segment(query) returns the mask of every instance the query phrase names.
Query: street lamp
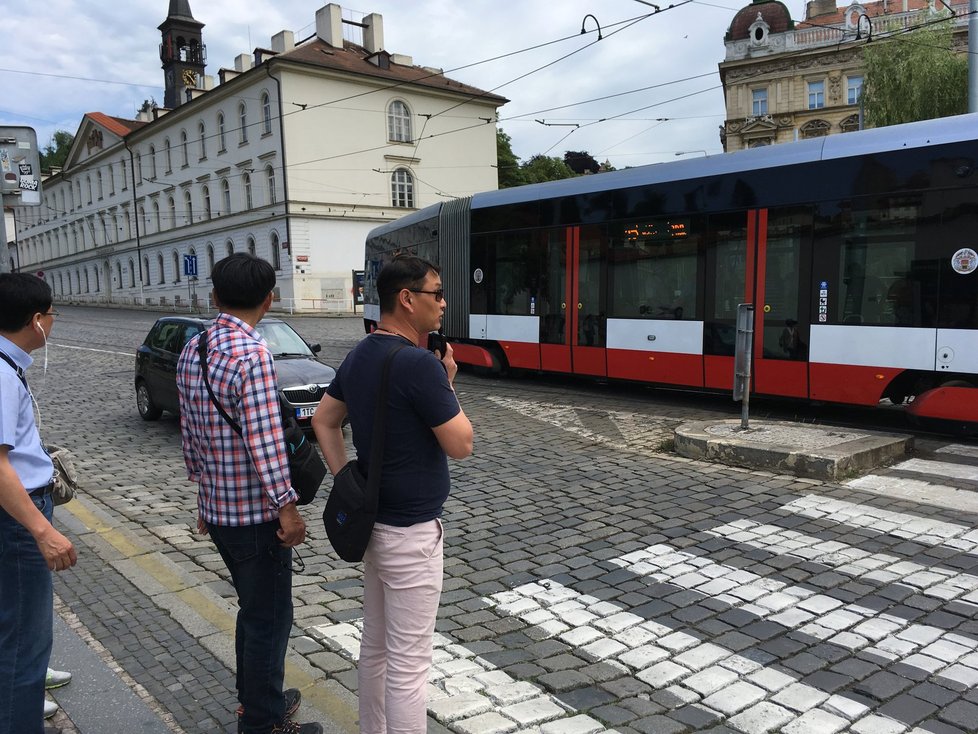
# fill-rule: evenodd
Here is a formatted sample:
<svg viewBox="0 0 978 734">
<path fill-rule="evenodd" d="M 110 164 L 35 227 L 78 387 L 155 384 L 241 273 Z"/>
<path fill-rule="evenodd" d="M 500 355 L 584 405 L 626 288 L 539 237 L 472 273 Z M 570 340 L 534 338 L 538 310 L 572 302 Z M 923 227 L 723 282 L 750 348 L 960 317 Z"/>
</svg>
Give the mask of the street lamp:
<svg viewBox="0 0 978 734">
<path fill-rule="evenodd" d="M 682 151 L 675 152 L 674 156 L 680 156 L 690 154 L 699 153 L 703 155 L 704 157 L 708 157 L 708 153 L 704 150 L 688 150 Z"/>
</svg>

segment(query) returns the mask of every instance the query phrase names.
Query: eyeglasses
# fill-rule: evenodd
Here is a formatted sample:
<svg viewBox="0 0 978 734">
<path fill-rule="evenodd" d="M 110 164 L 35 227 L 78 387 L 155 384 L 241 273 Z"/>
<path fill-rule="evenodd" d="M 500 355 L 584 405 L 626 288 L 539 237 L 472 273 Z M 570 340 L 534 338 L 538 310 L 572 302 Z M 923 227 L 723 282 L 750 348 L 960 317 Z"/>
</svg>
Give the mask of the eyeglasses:
<svg viewBox="0 0 978 734">
<path fill-rule="evenodd" d="M 46 312 L 42 315 L 51 316 L 55 316 L 59 315 L 59 312 L 53 309 L 51 310 Z"/>
<path fill-rule="evenodd" d="M 412 292 L 417 293 L 424 293 L 433 295 L 436 302 L 440 302 L 444 300 L 444 289 L 431 290 L 415 289 L 407 289 Z"/>
</svg>

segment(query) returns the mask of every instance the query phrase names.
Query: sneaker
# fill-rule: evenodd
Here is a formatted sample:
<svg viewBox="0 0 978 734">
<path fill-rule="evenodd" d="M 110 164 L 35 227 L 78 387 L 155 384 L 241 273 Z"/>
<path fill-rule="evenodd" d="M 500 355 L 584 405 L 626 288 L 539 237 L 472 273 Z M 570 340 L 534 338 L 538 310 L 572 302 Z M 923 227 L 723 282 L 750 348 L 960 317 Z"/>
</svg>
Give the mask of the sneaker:
<svg viewBox="0 0 978 734">
<path fill-rule="evenodd" d="M 293 721 L 286 721 L 271 730 L 271 734 L 324 734 L 324 730 L 321 724 L 317 722 L 312 722 L 303 724 Z"/>
<path fill-rule="evenodd" d="M 283 691 L 286 706 L 285 715 L 286 719 L 291 719 L 299 709 L 301 701 L 301 690 L 292 688 Z M 236 711 L 236 715 L 238 719 L 239 725 L 238 729 L 241 733 L 241 721 L 244 711 L 243 705 L 239 705 Z"/>
<path fill-rule="evenodd" d="M 45 699 L 44 703 L 43 716 L 44 719 L 48 719 L 55 715 L 59 709 L 59 705 L 51 700 Z"/>
<path fill-rule="evenodd" d="M 58 688 L 68 684 L 72 678 L 72 674 L 69 672 L 59 671 L 47 668 L 45 687 L 47 690 Z"/>
</svg>

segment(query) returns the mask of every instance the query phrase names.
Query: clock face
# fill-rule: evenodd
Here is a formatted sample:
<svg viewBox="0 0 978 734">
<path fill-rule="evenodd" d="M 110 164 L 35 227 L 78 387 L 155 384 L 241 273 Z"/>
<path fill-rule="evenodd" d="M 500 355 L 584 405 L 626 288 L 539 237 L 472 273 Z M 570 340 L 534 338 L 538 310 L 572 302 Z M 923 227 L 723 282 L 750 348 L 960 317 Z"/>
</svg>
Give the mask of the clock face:
<svg viewBox="0 0 978 734">
<path fill-rule="evenodd" d="M 185 69 L 182 74 L 182 79 L 186 87 L 195 87 L 196 85 L 197 77 L 196 72 L 190 69 Z"/>
</svg>

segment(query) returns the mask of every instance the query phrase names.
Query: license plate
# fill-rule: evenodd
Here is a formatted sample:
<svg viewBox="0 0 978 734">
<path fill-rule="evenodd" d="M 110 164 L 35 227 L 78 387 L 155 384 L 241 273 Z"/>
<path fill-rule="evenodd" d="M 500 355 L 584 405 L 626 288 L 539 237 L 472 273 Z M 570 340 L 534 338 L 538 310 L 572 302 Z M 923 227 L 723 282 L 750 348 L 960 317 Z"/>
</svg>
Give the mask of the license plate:
<svg viewBox="0 0 978 734">
<path fill-rule="evenodd" d="M 311 418 L 316 410 L 316 406 L 312 406 L 310 407 L 306 407 L 296 408 L 296 417 L 301 419 L 302 418 Z"/>
</svg>

